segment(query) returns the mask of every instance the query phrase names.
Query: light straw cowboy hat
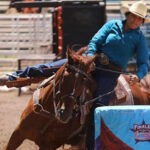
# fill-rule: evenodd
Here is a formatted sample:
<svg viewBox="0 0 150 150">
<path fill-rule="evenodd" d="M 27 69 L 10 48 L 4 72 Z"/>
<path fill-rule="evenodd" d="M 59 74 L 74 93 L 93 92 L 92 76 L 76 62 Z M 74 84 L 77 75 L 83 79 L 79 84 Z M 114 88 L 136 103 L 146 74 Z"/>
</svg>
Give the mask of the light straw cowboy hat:
<svg viewBox="0 0 150 150">
<path fill-rule="evenodd" d="M 122 4 L 121 10 L 124 14 L 130 12 L 144 19 L 145 20 L 144 23 L 146 23 L 150 22 L 150 18 L 149 20 L 146 16 L 147 16 L 147 9 L 146 5 L 143 1 L 139 1 L 134 3 L 129 7 L 127 4 Z"/>
</svg>

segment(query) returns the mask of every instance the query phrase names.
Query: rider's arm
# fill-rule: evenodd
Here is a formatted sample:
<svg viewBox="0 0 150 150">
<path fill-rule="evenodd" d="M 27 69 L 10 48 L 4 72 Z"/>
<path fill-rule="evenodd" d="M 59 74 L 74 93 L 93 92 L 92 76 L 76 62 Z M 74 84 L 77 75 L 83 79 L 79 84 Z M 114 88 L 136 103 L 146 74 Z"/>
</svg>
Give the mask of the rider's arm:
<svg viewBox="0 0 150 150">
<path fill-rule="evenodd" d="M 91 40 L 89 44 L 88 45 L 88 51 L 89 51 L 87 55 L 89 56 L 93 56 L 97 51 L 101 49 L 100 47 L 105 41 L 107 37 L 111 30 L 112 24 L 113 26 L 114 21 L 110 21 L 105 24 L 103 26 L 94 36 Z"/>
<path fill-rule="evenodd" d="M 136 52 L 137 60 L 137 65 L 138 69 L 136 75 L 138 76 L 140 80 L 147 74 L 148 70 L 148 61 L 149 57 L 148 52 L 149 51 L 148 47 L 147 42 L 143 34 L 141 34 L 141 36 L 139 40 L 140 40 L 138 43 L 136 51 L 137 53 Z"/>
</svg>

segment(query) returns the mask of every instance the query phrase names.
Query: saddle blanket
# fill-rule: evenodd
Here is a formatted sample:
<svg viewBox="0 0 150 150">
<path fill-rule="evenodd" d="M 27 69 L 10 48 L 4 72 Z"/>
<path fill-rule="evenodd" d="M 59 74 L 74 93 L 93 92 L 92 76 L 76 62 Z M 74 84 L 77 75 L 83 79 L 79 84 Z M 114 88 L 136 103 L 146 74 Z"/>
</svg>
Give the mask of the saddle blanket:
<svg viewBox="0 0 150 150">
<path fill-rule="evenodd" d="M 150 106 L 146 105 L 134 106 L 125 105 L 127 106 L 113 106 L 99 107 L 95 109 L 95 150 L 150 150 Z"/>
</svg>

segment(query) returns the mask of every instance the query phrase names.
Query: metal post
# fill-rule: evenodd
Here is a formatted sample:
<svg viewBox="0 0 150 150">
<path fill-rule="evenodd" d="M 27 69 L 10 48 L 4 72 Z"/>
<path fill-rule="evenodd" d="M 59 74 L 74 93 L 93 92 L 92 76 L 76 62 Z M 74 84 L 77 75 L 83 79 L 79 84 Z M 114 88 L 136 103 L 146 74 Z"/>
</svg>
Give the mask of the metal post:
<svg viewBox="0 0 150 150">
<path fill-rule="evenodd" d="M 45 43 L 45 40 L 46 28 L 45 29 L 46 22 L 45 9 L 46 8 L 42 8 L 42 12 L 43 18 L 42 17 L 43 21 L 42 19 L 43 32 L 43 37 Z M 42 0 L 42 2 L 45 2 L 45 0 Z"/>
<path fill-rule="evenodd" d="M 21 59 L 18 59 L 18 70 L 21 70 Z M 19 87 L 18 90 L 18 96 L 22 95 L 21 94 L 21 87 Z"/>
</svg>

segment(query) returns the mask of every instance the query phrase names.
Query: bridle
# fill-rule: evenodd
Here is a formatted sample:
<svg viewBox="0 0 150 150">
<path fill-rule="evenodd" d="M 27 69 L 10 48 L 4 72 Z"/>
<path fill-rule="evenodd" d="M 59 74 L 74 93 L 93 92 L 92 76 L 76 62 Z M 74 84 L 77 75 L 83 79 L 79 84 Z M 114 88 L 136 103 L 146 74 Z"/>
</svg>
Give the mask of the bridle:
<svg viewBox="0 0 150 150">
<path fill-rule="evenodd" d="M 53 79 L 51 84 L 53 84 L 52 89 L 53 87 L 53 101 L 54 113 L 52 113 L 48 111 L 43 108 L 42 103 L 41 105 L 39 99 L 37 103 L 37 98 L 36 98 L 36 102 L 34 103 L 34 107 L 38 107 L 39 108 L 38 111 L 36 110 L 33 111 L 37 114 L 43 114 L 49 117 L 49 116 L 53 116 L 54 117 L 60 122 L 64 124 L 68 123 L 68 122 L 73 116 L 67 120 L 65 121 L 61 120 L 59 113 L 59 111 L 60 109 L 64 98 L 68 98 L 67 97 L 72 99 L 75 100 L 75 106 L 74 106 L 76 111 L 74 112 L 78 113 L 77 109 L 78 111 L 80 106 L 80 105 L 78 101 L 79 100 L 78 98 L 79 96 L 75 93 L 77 86 L 76 88 L 77 81 L 78 83 L 78 78 L 79 74 L 83 75 L 83 78 L 85 78 L 89 80 L 90 78 L 88 74 L 84 71 L 80 69 L 80 63 L 78 67 L 74 66 L 75 65 L 71 65 L 67 63 L 66 63 L 61 75 L 60 75 L 61 77 L 59 79 L 60 81 L 58 85 L 58 89 L 56 92 L 56 80 L 54 76 L 54 79 Z M 74 71 L 75 72 L 74 75 L 74 83 L 72 91 L 66 94 L 62 95 L 61 88 L 62 90 L 62 85 L 65 74 L 65 69 L 70 69 Z M 58 97 L 58 103 L 56 106 L 56 100 Z M 40 90 L 38 88 L 38 95 L 40 94 Z M 39 96 L 35 96 L 37 97 Z"/>
<path fill-rule="evenodd" d="M 68 64 L 67 63 L 66 67 L 75 71 L 78 73 L 82 74 L 83 75 L 87 78 L 89 79 L 89 75 L 85 72 L 78 68 L 72 65 Z"/>
<path fill-rule="evenodd" d="M 75 101 L 74 110 L 77 110 L 73 112 L 75 112 L 78 113 L 80 103 L 78 102 L 80 95 L 76 95 L 76 93 L 77 85 L 76 87 L 78 80 L 79 74 L 83 75 L 83 78 L 90 79 L 88 74 L 84 71 L 80 69 L 80 65 L 77 67 L 73 65 L 71 65 L 67 63 L 66 66 L 67 69 L 71 69 L 71 70 L 75 71 L 74 76 L 74 82 L 73 86 L 72 91 L 64 95 L 61 95 L 61 92 L 62 82 L 63 81 L 59 82 L 59 88 L 57 92 L 57 93 L 56 92 L 52 92 L 56 94 L 55 96 L 53 94 L 53 99 L 55 99 L 57 94 L 57 96 L 58 96 L 58 92 L 59 94 L 59 108 L 55 106 L 57 105 L 56 104 L 54 105 L 55 115 L 56 116 L 58 117 L 56 118 L 62 121 L 60 118 L 60 117 L 57 116 L 58 112 L 58 109 L 60 109 L 60 107 L 62 103 L 63 99 L 67 98 L 68 96 L 68 98 L 73 100 Z M 68 118 L 65 122 L 64 120 L 63 123 L 68 123 L 68 121 L 73 117 Z M 64 72 L 63 72 L 61 80 L 62 80 L 63 80 L 64 74 Z M 53 89 L 55 89 L 55 86 L 53 86 Z"/>
</svg>

